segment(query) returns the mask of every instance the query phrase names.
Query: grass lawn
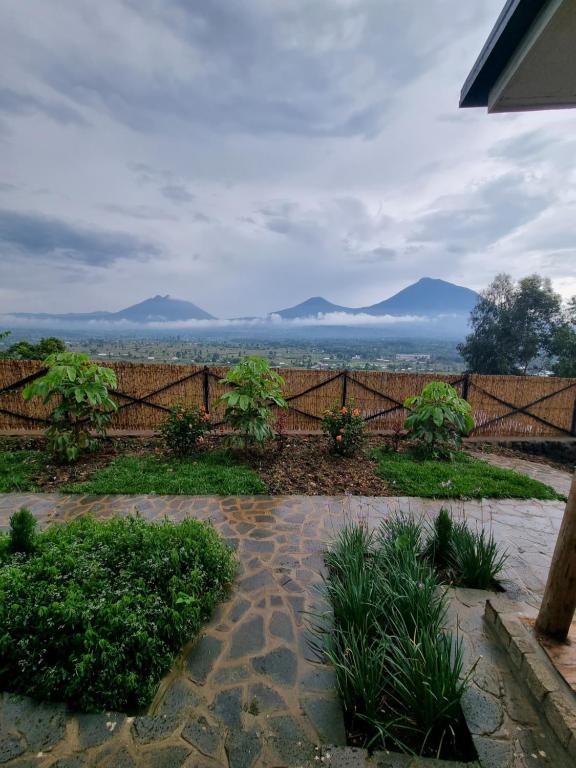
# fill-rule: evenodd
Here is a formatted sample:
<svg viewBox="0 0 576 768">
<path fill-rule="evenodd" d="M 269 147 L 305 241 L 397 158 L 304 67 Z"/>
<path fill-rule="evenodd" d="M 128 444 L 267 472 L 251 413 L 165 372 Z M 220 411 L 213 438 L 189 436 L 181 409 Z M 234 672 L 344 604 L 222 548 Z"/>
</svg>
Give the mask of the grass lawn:
<svg viewBox="0 0 576 768">
<path fill-rule="evenodd" d="M 236 463 L 231 453 L 227 451 L 217 451 L 191 458 L 177 458 L 158 455 L 130 455 L 117 457 L 107 466 L 97 470 L 89 480 L 62 487 L 63 492 L 95 494 L 151 494 L 222 495 L 247 495 L 263 493 L 267 490 L 265 485 L 255 472 L 243 465 Z"/>
<path fill-rule="evenodd" d="M 514 471 L 493 466 L 471 457 L 464 453 L 459 453 L 452 462 L 446 462 L 434 460 L 419 460 L 409 453 L 388 452 L 378 449 L 372 455 L 378 461 L 377 474 L 385 480 L 396 495 L 432 498 L 513 498 L 550 500 L 565 499 L 549 486 Z"/>
<path fill-rule="evenodd" d="M 45 464 L 46 460 L 40 451 L 24 450 L 0 451 L 0 493 L 17 492 L 32 492 L 39 490 L 32 479 Z"/>
</svg>

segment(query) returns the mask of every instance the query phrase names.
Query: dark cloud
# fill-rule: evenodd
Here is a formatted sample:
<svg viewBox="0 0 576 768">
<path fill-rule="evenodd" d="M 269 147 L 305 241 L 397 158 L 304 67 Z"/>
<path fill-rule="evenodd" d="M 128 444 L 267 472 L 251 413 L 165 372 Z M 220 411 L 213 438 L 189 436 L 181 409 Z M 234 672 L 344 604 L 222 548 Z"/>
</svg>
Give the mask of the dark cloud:
<svg viewBox="0 0 576 768">
<path fill-rule="evenodd" d="M 47 258 L 98 267 L 109 266 L 122 259 L 145 259 L 161 254 L 156 246 L 126 233 L 95 230 L 56 219 L 32 213 L 23 213 L 11 210 L 0 210 L 0 246 L 4 252 L 19 258 Z"/>
<path fill-rule="evenodd" d="M 85 126 L 89 124 L 79 111 L 57 100 L 51 100 L 25 93 L 20 93 L 14 90 L 6 88 L 0 88 L 0 112 L 17 115 L 28 115 L 40 112 L 57 122 L 66 125 Z"/>
<path fill-rule="evenodd" d="M 200 3 L 177 0 L 127 0 L 123 4 L 107 7 L 107 22 L 133 17 L 134 28 L 150 36 L 149 46 L 163 46 L 152 54 L 143 44 L 141 59 L 134 55 L 117 64 L 122 52 L 116 46 L 116 31 L 107 33 L 106 56 L 87 55 L 80 45 L 59 48 L 36 46 L 34 57 L 42 77 L 55 91 L 93 108 L 104 109 L 120 121 L 139 131 L 166 130 L 172 120 L 184 121 L 190 127 L 209 126 L 212 131 L 247 132 L 254 135 L 282 133 L 316 137 L 375 136 L 381 131 L 397 90 L 426 72 L 442 51 L 443 43 L 458 32 L 460 20 L 454 13 L 450 29 L 433 41 L 424 26 L 413 23 L 410 10 L 391 0 L 366 0 L 362 3 L 338 3 L 328 0 L 263 5 L 259 0 L 238 4 L 223 0 Z M 165 57 L 168 66 L 163 70 L 148 63 L 150 55 Z M 441 0 L 432 3 L 441 8 Z"/>
<path fill-rule="evenodd" d="M 145 221 L 153 220 L 162 221 L 178 221 L 178 217 L 172 214 L 154 207 L 146 205 L 125 205 L 119 204 L 107 203 L 100 206 L 101 210 L 129 218 Z"/>
<path fill-rule="evenodd" d="M 185 185 L 181 184 L 173 183 L 162 186 L 160 189 L 161 194 L 170 201 L 177 204 L 189 203 L 195 200 L 195 195 L 189 192 Z"/>
<path fill-rule="evenodd" d="M 460 252 L 464 249 L 470 252 L 476 249 L 486 247 L 506 236 L 533 219 L 550 205 L 552 201 L 549 195 L 533 188 L 521 174 L 511 173 L 485 183 L 470 192 L 438 202 L 437 209 L 415 221 L 413 230 L 409 237 L 411 241 L 443 244 L 454 253 Z"/>
<path fill-rule="evenodd" d="M 377 247 L 360 253 L 359 258 L 360 261 L 366 263 L 370 263 L 391 262 L 396 260 L 397 256 L 397 252 L 393 249 L 385 247 Z"/>
</svg>

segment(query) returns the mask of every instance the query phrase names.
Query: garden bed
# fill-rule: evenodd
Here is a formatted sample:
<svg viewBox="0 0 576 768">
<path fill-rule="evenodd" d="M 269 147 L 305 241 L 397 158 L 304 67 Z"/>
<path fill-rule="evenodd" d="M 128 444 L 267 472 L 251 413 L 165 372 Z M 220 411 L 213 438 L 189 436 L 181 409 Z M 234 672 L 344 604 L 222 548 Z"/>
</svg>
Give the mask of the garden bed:
<svg viewBox="0 0 576 768">
<path fill-rule="evenodd" d="M 351 456 L 339 456 L 329 452 L 327 438 L 315 435 L 302 436 L 285 435 L 269 443 L 262 451 L 243 451 L 226 449 L 226 435 L 210 435 L 194 456 L 182 459 L 170 456 L 157 438 L 106 438 L 94 452 L 83 454 L 77 463 L 70 465 L 53 463 L 47 456 L 43 439 L 4 438 L 0 443 L 0 492 L 19 492 L 54 491 L 103 494 L 125 493 L 144 494 L 235 495 L 269 494 L 274 495 L 311 495 L 418 496 L 428 498 L 520 498 L 555 499 L 562 498 L 551 488 L 518 472 L 493 466 L 460 452 L 454 461 L 419 460 L 409 451 L 395 451 L 392 439 L 373 436 L 367 438 L 363 447 Z"/>
</svg>

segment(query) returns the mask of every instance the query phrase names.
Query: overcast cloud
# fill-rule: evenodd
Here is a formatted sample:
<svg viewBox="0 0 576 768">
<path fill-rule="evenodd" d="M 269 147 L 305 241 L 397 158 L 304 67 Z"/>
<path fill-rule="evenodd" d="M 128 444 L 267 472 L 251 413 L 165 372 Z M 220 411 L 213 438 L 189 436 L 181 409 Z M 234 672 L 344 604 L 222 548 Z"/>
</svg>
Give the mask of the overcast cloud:
<svg viewBox="0 0 576 768">
<path fill-rule="evenodd" d="M 565 296 L 576 293 L 576 111 L 489 116 L 482 110 L 458 110 L 458 93 L 503 4 L 503 0 L 289 0 L 279 3 L 262 0 L 191 2 L 187 0 L 4 0 L 0 26 L 0 312 L 115 310 L 160 292 L 190 300 L 217 317 L 266 314 L 319 294 L 343 306 L 364 306 L 377 302 L 422 276 L 439 277 L 480 290 L 502 269 L 517 277 L 536 270 L 548 276 Z"/>
</svg>

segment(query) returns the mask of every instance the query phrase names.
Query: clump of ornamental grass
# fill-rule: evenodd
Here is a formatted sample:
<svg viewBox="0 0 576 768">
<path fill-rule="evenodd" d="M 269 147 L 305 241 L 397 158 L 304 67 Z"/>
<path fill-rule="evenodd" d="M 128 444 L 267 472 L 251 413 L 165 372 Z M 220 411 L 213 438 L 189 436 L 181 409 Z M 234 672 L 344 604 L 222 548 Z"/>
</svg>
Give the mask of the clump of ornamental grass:
<svg viewBox="0 0 576 768">
<path fill-rule="evenodd" d="M 340 532 L 327 555 L 328 576 L 324 593 L 334 614 L 331 620 L 321 619 L 316 628 L 319 638 L 317 645 L 335 669 L 338 690 L 342 700 L 350 733 L 369 747 L 390 747 L 413 753 L 437 756 L 458 754 L 457 736 L 462 730 L 460 702 L 470 676 L 464 673 L 461 642 L 445 630 L 447 601 L 437 575 L 423 553 L 423 525 L 407 518 L 394 517 L 382 524 L 376 534 L 370 534 L 363 524 L 348 524 Z"/>
<path fill-rule="evenodd" d="M 430 528 L 430 534 L 424 549 L 424 555 L 444 579 L 456 585 L 480 589 L 491 589 L 498 585 L 498 579 L 504 569 L 508 556 L 506 552 L 502 551 L 492 535 L 483 528 L 474 530 L 464 521 L 454 522 L 449 512 L 442 508 Z"/>
<path fill-rule="evenodd" d="M 480 589 L 490 589 L 498 582 L 498 578 L 504 569 L 508 556 L 507 552 L 502 552 L 492 534 L 487 532 L 482 528 L 475 530 L 470 529 L 463 521 L 454 525 L 452 533 L 451 562 L 456 583 L 463 586 Z"/>
</svg>

